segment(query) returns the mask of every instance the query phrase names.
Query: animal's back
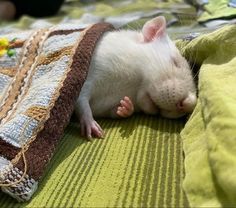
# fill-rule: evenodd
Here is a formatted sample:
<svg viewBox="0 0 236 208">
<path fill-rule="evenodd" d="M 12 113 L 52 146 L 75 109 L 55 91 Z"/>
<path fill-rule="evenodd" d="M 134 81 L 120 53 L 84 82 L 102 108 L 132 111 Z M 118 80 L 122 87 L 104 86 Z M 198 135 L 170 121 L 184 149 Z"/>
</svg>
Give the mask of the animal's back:
<svg viewBox="0 0 236 208">
<path fill-rule="evenodd" d="M 134 104 L 136 103 L 137 92 L 142 82 L 143 77 L 139 67 L 136 67 L 141 60 L 137 60 L 136 53 L 128 52 L 131 51 L 140 50 L 140 46 L 133 40 L 137 32 L 123 31 L 117 31 L 105 34 L 98 44 L 93 56 L 90 67 L 86 82 L 82 90 L 86 90 L 90 97 L 90 105 L 94 116 L 113 116 L 109 113 L 119 105 L 120 100 L 126 96 L 130 97 Z M 139 110 L 136 104 L 135 106 L 135 110 Z M 129 48 L 126 47 L 133 47 Z"/>
</svg>

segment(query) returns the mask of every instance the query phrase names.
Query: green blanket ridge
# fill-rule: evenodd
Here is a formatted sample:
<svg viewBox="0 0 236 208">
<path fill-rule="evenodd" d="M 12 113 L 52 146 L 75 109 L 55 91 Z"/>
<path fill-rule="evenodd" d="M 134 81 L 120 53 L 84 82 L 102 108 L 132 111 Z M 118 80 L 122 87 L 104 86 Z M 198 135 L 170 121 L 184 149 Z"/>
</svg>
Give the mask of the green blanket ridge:
<svg viewBox="0 0 236 208">
<path fill-rule="evenodd" d="M 185 169 L 186 175 L 183 185 L 189 201 L 192 207 L 216 207 L 235 206 L 236 204 L 236 116 L 236 92 L 235 94 L 236 85 L 236 25 L 230 25 L 208 34 L 202 35 L 191 41 L 181 41 L 177 43 L 187 58 L 192 62 L 201 66 L 199 76 L 199 82 L 198 86 L 199 94 L 198 104 L 187 124 L 181 133 L 185 155 Z"/>
<path fill-rule="evenodd" d="M 183 176 L 183 159 L 181 139 L 179 133 L 183 126 L 184 120 L 171 120 L 155 117 L 157 116 L 136 115 L 126 119 L 115 120 L 109 119 L 101 119 L 97 121 L 103 128 L 106 134 L 104 139 L 97 139 L 91 142 L 86 141 L 86 139 L 80 137 L 80 130 L 77 123 L 71 122 L 67 129 L 49 166 L 45 172 L 45 176 L 31 201 L 23 203 L 19 203 L 0 191 L 0 208 L 20 207 L 41 208 L 94 207 L 186 207 L 189 206 L 182 188 Z"/>
</svg>

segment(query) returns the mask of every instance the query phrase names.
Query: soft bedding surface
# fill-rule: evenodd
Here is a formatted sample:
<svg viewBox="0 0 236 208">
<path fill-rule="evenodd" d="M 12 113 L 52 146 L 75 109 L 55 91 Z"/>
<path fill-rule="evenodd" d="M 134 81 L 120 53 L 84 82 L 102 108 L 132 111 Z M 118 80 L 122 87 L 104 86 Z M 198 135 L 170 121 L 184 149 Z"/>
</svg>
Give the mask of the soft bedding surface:
<svg viewBox="0 0 236 208">
<path fill-rule="evenodd" d="M 138 28 L 148 19 L 159 14 L 163 15 L 167 18 L 169 27 L 168 32 L 175 38 L 181 38 L 188 34 L 184 40 L 177 41 L 177 45 L 199 74 L 199 100 L 196 108 L 185 127 L 185 120 L 170 120 L 142 115 L 137 115 L 126 120 L 98 120 L 107 133 L 105 139 L 88 142 L 79 136 L 78 122 L 71 121 L 48 166 L 44 169 L 43 176 L 39 183 L 39 187 L 31 201 L 20 204 L 4 193 L 0 192 L 0 207 L 7 207 L 126 207 L 184 207 L 215 206 L 222 207 L 235 205 L 235 154 L 235 95 L 234 91 L 235 85 L 235 25 L 226 26 L 215 32 L 207 34 L 223 24 L 234 21 L 229 19 L 235 17 L 235 9 L 226 0 L 206 1 L 203 12 L 197 13 L 194 7 L 177 0 L 161 2 L 153 0 L 141 1 L 126 1 L 98 1 L 92 4 L 82 4 L 77 1 L 67 1 L 59 13 L 57 17 L 38 20 L 25 16 L 15 23 L 10 24 L 2 23 L 0 34 L 5 34 L 14 31 L 49 27 L 56 23 L 93 23 L 106 21 L 112 23 L 117 27 L 133 29 Z M 195 6 L 203 1 L 191 1 Z M 201 27 L 198 22 L 202 23 L 210 28 Z M 229 18 L 222 20 L 215 18 Z"/>
<path fill-rule="evenodd" d="M 183 120 L 172 121 L 154 117 L 141 115 L 137 115 L 129 119 L 123 120 L 112 120 L 108 119 L 98 120 L 106 133 L 106 138 L 89 142 L 80 137 L 78 126 L 76 122 L 71 122 L 65 133 L 64 137 L 59 144 L 56 152 L 45 172 L 45 176 L 41 182 L 38 190 L 30 202 L 26 203 L 17 203 L 10 197 L 0 192 L 0 202 L 1 208 L 16 207 L 114 207 L 188 207 L 188 203 L 182 188 L 183 172 L 183 159 L 181 139 L 179 133 L 184 124 Z"/>
<path fill-rule="evenodd" d="M 185 170 L 186 174 L 183 185 L 191 206 L 194 207 L 227 207 L 236 205 L 236 177 L 235 175 L 236 167 L 236 95 L 235 91 L 236 87 L 236 25 L 230 25 L 222 28 L 212 33 L 200 36 L 192 41 L 183 41 L 179 42 L 182 52 L 196 65 L 201 65 L 199 76 L 198 91 L 199 89 L 199 97 L 197 106 L 181 134 L 185 156 Z"/>
</svg>

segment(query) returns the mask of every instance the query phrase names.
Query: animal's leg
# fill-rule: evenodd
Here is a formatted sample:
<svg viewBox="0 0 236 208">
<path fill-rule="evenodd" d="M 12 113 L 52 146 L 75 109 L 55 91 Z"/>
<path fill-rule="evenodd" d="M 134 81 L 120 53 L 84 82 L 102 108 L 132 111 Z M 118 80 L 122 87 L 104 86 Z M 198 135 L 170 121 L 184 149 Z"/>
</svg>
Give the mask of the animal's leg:
<svg viewBox="0 0 236 208">
<path fill-rule="evenodd" d="M 84 98 L 80 97 L 78 98 L 76 106 L 75 111 L 80 121 L 81 135 L 84 136 L 85 136 L 90 140 L 94 137 L 101 138 L 104 136 L 103 131 L 99 124 L 94 120 L 90 106 L 88 100 Z"/>
</svg>

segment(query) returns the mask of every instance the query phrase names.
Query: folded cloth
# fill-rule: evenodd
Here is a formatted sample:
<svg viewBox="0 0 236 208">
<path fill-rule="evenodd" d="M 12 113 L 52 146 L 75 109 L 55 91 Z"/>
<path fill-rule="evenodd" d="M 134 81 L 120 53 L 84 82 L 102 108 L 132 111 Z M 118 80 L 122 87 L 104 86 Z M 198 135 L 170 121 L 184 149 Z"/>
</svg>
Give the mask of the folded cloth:
<svg viewBox="0 0 236 208">
<path fill-rule="evenodd" d="M 183 186 L 190 204 L 193 207 L 224 207 L 236 205 L 236 145 L 236 80 L 236 25 L 229 25 L 211 33 L 200 36 L 192 40 L 187 40 L 179 41 L 177 44 L 187 59 L 195 65 L 201 66 L 200 68 L 198 84 L 199 96 L 197 107 L 181 133 L 185 156 L 185 177 Z"/>
<path fill-rule="evenodd" d="M 203 9 L 203 11 L 200 15 L 198 19 L 199 22 L 204 22 L 216 19 L 229 19 L 236 18 L 236 13 L 235 4 L 236 6 L 235 0 L 211 0 L 205 1 L 199 0 L 201 1 L 197 1 L 198 7 Z"/>
<path fill-rule="evenodd" d="M 29 200 L 37 188 L 38 182 L 43 175 L 46 166 L 49 162 L 53 154 L 57 144 L 62 135 L 65 128 L 68 124 L 73 111 L 75 102 L 84 81 L 86 77 L 93 51 L 97 42 L 104 32 L 114 29 L 112 25 L 105 23 L 98 23 L 87 27 L 76 25 L 58 25 L 51 28 L 10 34 L 0 38 L 0 49 L 1 53 L 0 62 L 0 185 L 3 191 L 20 201 L 24 201 Z"/>
</svg>

